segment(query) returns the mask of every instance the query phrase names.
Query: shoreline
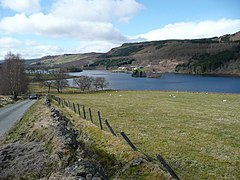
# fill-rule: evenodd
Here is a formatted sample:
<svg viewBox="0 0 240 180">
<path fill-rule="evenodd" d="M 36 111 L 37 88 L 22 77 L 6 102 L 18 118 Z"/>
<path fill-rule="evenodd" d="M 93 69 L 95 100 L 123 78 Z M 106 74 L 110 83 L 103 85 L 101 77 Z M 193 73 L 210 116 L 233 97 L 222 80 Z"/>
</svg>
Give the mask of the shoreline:
<svg viewBox="0 0 240 180">
<path fill-rule="evenodd" d="M 181 74 L 201 76 L 205 76 L 220 77 L 239 77 L 240 79 L 240 74 L 236 73 L 237 74 L 220 73 L 206 73 L 198 74 L 183 72 L 147 72 L 145 73 L 156 74 L 162 74 L 160 75 L 169 74 Z M 96 69 L 99 70 L 106 71 L 114 73 L 121 73 L 132 74 L 132 71 L 128 71 L 114 70 Z M 148 76 L 145 78 L 161 78 L 161 76 L 157 77 L 150 77 L 152 76 L 148 77 Z"/>
</svg>

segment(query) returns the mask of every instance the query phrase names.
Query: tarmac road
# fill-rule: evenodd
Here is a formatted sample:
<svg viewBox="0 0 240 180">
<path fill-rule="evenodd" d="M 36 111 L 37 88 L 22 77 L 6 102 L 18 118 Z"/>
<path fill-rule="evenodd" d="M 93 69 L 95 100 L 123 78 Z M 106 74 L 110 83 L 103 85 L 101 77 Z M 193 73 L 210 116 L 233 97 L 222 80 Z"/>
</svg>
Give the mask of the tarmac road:
<svg viewBox="0 0 240 180">
<path fill-rule="evenodd" d="M 36 101 L 37 100 L 24 100 L 24 101 L 11 105 L 8 106 L 3 108 L 0 108 L 0 137 L 2 136 L 12 128 L 15 124 L 17 122 L 22 118 L 26 110 L 33 105 Z"/>
</svg>

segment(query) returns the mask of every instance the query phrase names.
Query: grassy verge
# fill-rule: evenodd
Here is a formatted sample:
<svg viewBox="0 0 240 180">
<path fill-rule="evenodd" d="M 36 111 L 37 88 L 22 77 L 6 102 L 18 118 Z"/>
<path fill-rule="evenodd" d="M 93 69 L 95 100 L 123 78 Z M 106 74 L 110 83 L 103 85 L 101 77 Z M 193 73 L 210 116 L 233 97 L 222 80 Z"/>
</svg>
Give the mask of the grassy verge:
<svg viewBox="0 0 240 180">
<path fill-rule="evenodd" d="M 49 123 L 50 113 L 46 106 L 43 105 L 43 101 L 39 100 L 27 110 L 22 119 L 2 138 L 0 142 L 0 146 L 2 146 L 7 143 L 9 147 L 13 146 L 14 143 L 19 143 L 24 144 L 25 148 L 28 146 L 28 143 L 33 142 L 46 142 L 46 145 L 49 137 L 49 135 L 48 129 Z M 38 172 L 38 170 L 34 171 L 28 171 L 27 173 L 19 175 L 18 179 L 38 179 L 47 176 L 57 167 L 52 165 L 52 161 L 50 159 L 50 151 L 49 154 L 48 164 L 45 168 L 45 171 Z M 15 158 L 19 158 L 22 162 L 26 160 L 24 156 L 24 154 L 17 154 L 17 150 L 16 152 L 12 152 L 13 158 L 14 156 L 13 161 L 15 161 L 14 157 Z M 28 169 L 28 167 L 23 167 L 24 170 Z M 16 168 L 18 168 L 18 164 L 15 164 Z M 6 170 L 9 171 L 10 167 Z M 36 147 L 39 144 L 35 144 Z M 40 167 L 36 167 L 37 170 Z M 47 145 L 46 148 L 47 150 Z"/>
<path fill-rule="evenodd" d="M 162 92 L 154 91 L 110 91 L 103 92 L 80 94 L 56 94 L 60 97 L 92 108 L 94 121 L 97 123 L 97 111 L 100 110 L 104 119 L 108 119 L 117 133 L 124 131 L 141 151 L 153 157 L 159 153 L 170 163 L 173 168 L 182 179 L 239 179 L 240 156 L 239 152 L 240 142 L 240 116 L 239 112 L 240 102 L 240 95 L 220 94 L 190 93 Z M 95 134 L 89 130 L 85 129 L 90 133 Z"/>
<path fill-rule="evenodd" d="M 48 109 L 44 106 L 42 100 L 38 101 L 27 110 L 23 117 L 10 131 L 6 136 L 5 139 L 5 143 L 15 142 L 16 141 L 23 138 L 24 136 L 24 140 L 27 141 L 37 138 L 38 140 L 42 140 L 40 136 L 36 136 L 34 135 L 39 134 L 41 133 L 36 133 L 37 131 L 39 132 L 43 132 L 40 134 L 44 134 L 44 132 L 42 131 L 46 130 L 45 125 L 41 123 L 42 120 L 46 120 L 50 118 L 50 112 L 48 112 Z M 35 125 L 38 124 L 37 126 Z"/>
<path fill-rule="evenodd" d="M 88 150 L 93 154 L 95 159 L 101 164 L 107 173 L 110 179 L 169 179 L 165 172 L 154 162 L 149 161 L 144 155 L 138 152 L 134 152 L 125 142 L 118 137 L 113 137 L 109 132 L 103 131 L 97 126 L 81 118 L 76 114 L 71 111 L 70 109 L 61 107 L 56 104 L 58 103 L 53 102 L 54 106 L 58 106 L 58 107 L 64 115 L 68 117 L 74 126 L 81 134 L 78 138 L 78 142 L 83 142 Z M 136 166 L 132 166 L 131 163 L 138 158 L 142 162 Z"/>
</svg>

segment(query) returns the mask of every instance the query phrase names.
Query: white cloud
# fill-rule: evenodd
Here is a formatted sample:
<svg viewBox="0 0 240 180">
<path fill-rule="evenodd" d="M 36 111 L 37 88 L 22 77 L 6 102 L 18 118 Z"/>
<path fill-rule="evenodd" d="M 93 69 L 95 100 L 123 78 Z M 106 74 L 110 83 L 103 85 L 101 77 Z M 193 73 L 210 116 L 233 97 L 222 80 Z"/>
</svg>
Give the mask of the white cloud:
<svg viewBox="0 0 240 180">
<path fill-rule="evenodd" d="M 122 41 L 126 39 L 118 30 L 114 28 L 112 24 L 107 22 L 85 22 L 77 21 L 70 19 L 66 20 L 66 19 L 56 17 L 51 14 L 45 15 L 41 13 L 37 14 L 31 15 L 27 17 L 25 14 L 16 14 L 16 16 L 3 18 L 0 22 L 0 30 L 8 34 L 32 34 L 58 38 L 65 37 L 76 38 L 82 40 L 101 40 L 118 41 Z"/>
<path fill-rule="evenodd" d="M 136 14 L 143 6 L 134 0 L 90 0 L 57 0 L 48 14 L 38 13 L 33 14 L 28 16 L 24 13 L 13 15 L 15 16 L 2 18 L 0 21 L 0 32 L 7 34 L 29 34 L 42 35 L 50 37 L 64 37 L 77 38 L 84 41 L 88 40 L 103 41 L 101 40 L 114 41 L 125 41 L 126 37 L 119 32 L 113 25 L 111 22 L 115 19 L 126 22 Z"/>
<path fill-rule="evenodd" d="M 62 47 L 56 46 L 47 45 L 39 44 L 38 42 L 30 40 L 23 40 L 25 41 L 20 40 L 10 37 L 3 37 L 1 38 L 0 39 L 0 60 L 4 59 L 5 55 L 10 51 L 16 54 L 20 54 L 22 57 L 26 59 L 40 57 L 50 54 L 48 55 L 55 55 L 64 53 L 64 49 L 60 48 Z"/>
<path fill-rule="evenodd" d="M 12 16 L 0 18 L 0 35 L 6 35 L 9 37 L 12 35 L 32 35 L 40 37 L 43 36 L 49 39 L 54 38 L 60 38 L 64 39 L 71 38 L 74 42 L 79 42 L 78 46 L 67 49 L 61 48 L 62 45 L 56 46 L 41 44 L 31 40 L 21 41 L 14 39 L 2 39 L 2 44 L 0 48 L 0 60 L 10 50 L 16 53 L 22 54 L 24 58 L 31 58 L 40 57 L 46 55 L 50 55 L 66 53 L 73 53 L 94 51 L 99 52 L 105 52 L 118 45 L 129 40 L 129 38 L 124 35 L 113 26 L 113 22 L 117 21 L 126 23 L 138 12 L 144 7 L 135 0 L 54 0 L 52 6 L 47 13 L 40 12 L 40 0 L 0 0 L 1 6 L 11 9 L 19 13 Z"/>
<path fill-rule="evenodd" d="M 198 22 L 183 22 L 172 24 L 167 25 L 162 28 L 150 31 L 150 32 L 136 36 L 135 38 L 143 38 L 146 40 L 150 41 L 155 40 L 176 39 L 186 39 L 203 38 L 207 38 L 216 36 L 220 36 L 226 34 L 231 34 L 236 32 L 240 30 L 240 19 L 234 19 L 236 20 L 228 19 L 219 19 L 221 20 L 213 21 L 209 20 Z"/>
<path fill-rule="evenodd" d="M 100 22 L 108 22 L 115 18 L 120 21 L 123 22 L 128 22 L 139 10 L 143 8 L 143 5 L 142 5 L 134 0 L 90 0 L 92 1 L 86 0 L 60 0 L 55 3 L 53 7 L 52 14 L 57 17 L 60 17 L 66 19 L 77 19 L 81 21 Z"/>
<path fill-rule="evenodd" d="M 223 19 L 215 21 L 187 22 L 183 22 L 166 25 L 165 27 L 132 37 L 124 36 L 112 23 L 116 21 L 126 23 L 144 7 L 135 0 L 54 0 L 52 6 L 47 13 L 40 12 L 40 0 L 0 0 L 0 5 L 6 8 L 10 8 L 18 13 L 9 17 L 0 17 L 0 35 L 8 36 L 0 39 L 0 60 L 10 50 L 16 53 L 20 53 L 25 58 L 31 58 L 40 57 L 46 55 L 51 55 L 67 53 L 74 53 L 94 51 L 99 52 L 105 52 L 125 42 L 131 42 L 149 40 L 176 39 L 183 39 L 200 38 L 218 36 L 229 33 L 233 33 L 240 30 L 240 19 L 230 20 L 232 19 Z M 61 38 L 65 39 L 69 38 L 79 45 L 67 49 L 62 47 L 62 45 L 51 45 L 41 44 L 35 41 L 29 40 L 22 41 L 10 37 L 14 34 L 27 35 L 37 35 L 38 38 L 42 36 L 49 37 L 45 39 L 57 38 Z"/>
<path fill-rule="evenodd" d="M 140 4 L 135 1 L 131 0 L 126 0 L 120 1 L 122 0 L 118 0 L 115 2 L 115 6 L 113 10 L 115 15 L 117 16 L 119 21 L 122 22 L 127 22 L 142 9 L 144 8 L 144 6 Z"/>
<path fill-rule="evenodd" d="M 0 38 L 0 46 L 1 50 L 3 48 L 10 48 L 17 47 L 21 46 L 21 41 L 18 40 L 11 37 L 2 37 L 4 38 Z"/>
<path fill-rule="evenodd" d="M 14 11 L 21 13 L 30 14 L 38 12 L 41 10 L 40 1 L 41 0 L 0 0 L 0 5 L 5 8 L 8 8 Z"/>
<path fill-rule="evenodd" d="M 78 42 L 78 46 L 77 44 L 76 47 L 66 48 L 56 45 L 51 45 L 41 44 L 35 41 L 31 40 L 23 40 L 25 41 L 20 40 L 10 37 L 3 37 L 1 38 L 0 39 L 0 60 L 4 59 L 5 55 L 10 51 L 16 54 L 20 54 L 24 59 L 29 59 L 42 57 L 48 55 L 55 55 L 71 53 L 77 53 L 98 52 L 106 52 L 110 50 L 112 48 L 121 45 L 110 42 L 104 41 L 88 41 Z"/>
<path fill-rule="evenodd" d="M 91 52 L 106 52 L 113 48 L 114 47 L 120 46 L 122 44 L 120 43 L 116 43 L 116 44 L 111 42 L 103 41 L 92 41 L 90 42 L 80 42 L 78 46 L 79 47 L 76 47 L 75 51 L 78 52 L 82 53 Z"/>
</svg>

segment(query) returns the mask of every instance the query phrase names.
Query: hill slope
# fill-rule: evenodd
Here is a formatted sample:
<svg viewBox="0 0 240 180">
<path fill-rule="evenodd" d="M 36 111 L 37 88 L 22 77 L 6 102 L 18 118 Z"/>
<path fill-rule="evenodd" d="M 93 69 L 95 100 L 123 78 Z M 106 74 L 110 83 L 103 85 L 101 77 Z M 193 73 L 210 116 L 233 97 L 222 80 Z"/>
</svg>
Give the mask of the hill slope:
<svg viewBox="0 0 240 180">
<path fill-rule="evenodd" d="M 200 74 L 217 74 L 240 75 L 240 32 L 230 35 L 225 35 L 220 37 L 216 37 L 204 39 L 182 40 L 169 40 L 145 42 L 133 43 L 126 43 L 119 47 L 114 48 L 106 53 L 67 54 L 58 56 L 47 56 L 37 60 L 30 66 L 35 66 L 39 67 L 43 66 L 52 67 L 66 67 L 73 66 L 83 68 L 88 68 L 93 69 L 97 68 L 108 69 L 116 69 L 117 67 L 124 66 L 128 67 L 133 66 L 142 66 L 149 71 L 160 72 L 160 73 L 169 72 Z"/>
<path fill-rule="evenodd" d="M 99 58 L 103 58 L 97 62 L 105 61 L 105 65 L 108 59 L 110 68 L 113 65 L 112 61 L 120 62 L 122 61 L 124 65 L 128 63 L 134 65 L 147 67 L 155 71 L 162 72 L 170 72 L 191 73 L 202 74 L 206 73 L 223 74 L 240 75 L 240 32 L 231 35 L 227 35 L 217 38 L 202 39 L 190 40 L 171 40 L 135 43 L 128 43 L 121 46 L 113 49 Z"/>
<path fill-rule="evenodd" d="M 43 68 L 47 67 L 47 68 L 51 67 L 55 68 L 68 67 L 76 66 L 81 67 L 85 65 L 90 64 L 95 62 L 97 57 L 103 54 L 101 53 L 85 53 L 81 54 L 68 54 L 52 56 L 45 56 L 41 58 L 28 61 L 27 64 L 31 67 L 39 68 Z"/>
</svg>

